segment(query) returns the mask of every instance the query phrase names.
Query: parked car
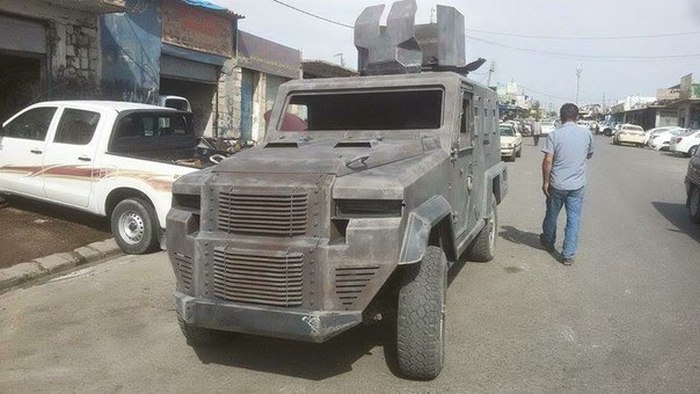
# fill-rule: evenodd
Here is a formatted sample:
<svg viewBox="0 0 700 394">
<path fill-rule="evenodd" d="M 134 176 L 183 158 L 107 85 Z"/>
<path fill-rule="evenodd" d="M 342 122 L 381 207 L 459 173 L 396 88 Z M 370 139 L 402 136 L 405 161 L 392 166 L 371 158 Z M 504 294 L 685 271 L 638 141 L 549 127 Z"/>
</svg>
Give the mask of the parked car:
<svg viewBox="0 0 700 394">
<path fill-rule="evenodd" d="M 687 198 L 686 205 L 689 211 L 690 218 L 696 223 L 700 223 L 700 150 L 696 150 L 694 155 L 691 158 L 689 163 L 685 180 Z"/>
<path fill-rule="evenodd" d="M 540 122 L 541 128 L 541 138 L 546 138 L 549 133 L 553 132 L 556 128 L 555 122 L 552 120 L 543 120 Z"/>
<path fill-rule="evenodd" d="M 694 156 L 697 151 L 700 144 L 700 130 L 692 130 L 678 136 L 673 137 L 670 144 L 669 151 L 676 153 L 680 153 L 689 156 Z"/>
<path fill-rule="evenodd" d="M 651 148 L 658 151 L 668 151 L 670 146 L 671 140 L 673 137 L 681 135 L 687 132 L 689 130 L 682 128 L 673 128 L 673 129 L 660 132 L 653 136 L 648 143 Z"/>
<path fill-rule="evenodd" d="M 517 157 L 521 157 L 522 153 L 522 147 L 523 139 L 521 135 L 512 124 L 503 123 L 499 125 L 501 150 L 501 157 L 509 161 L 515 161 Z"/>
<path fill-rule="evenodd" d="M 134 103 L 99 101 L 56 101 L 35 104 L 19 112 L 4 123 L 0 132 L 0 193 L 18 195 L 69 207 L 98 215 L 111 217 L 111 228 L 118 245 L 125 253 L 138 254 L 157 249 L 171 204 L 171 184 L 179 177 L 213 163 L 210 159 L 225 153 L 198 146 L 200 141 L 191 129 L 191 113 L 168 108 Z"/>
<path fill-rule="evenodd" d="M 652 139 L 656 136 L 669 131 L 677 129 L 681 129 L 680 127 L 676 126 L 668 126 L 664 127 L 659 127 L 650 129 L 644 132 L 646 136 L 645 141 L 645 145 L 650 146 Z"/>
<path fill-rule="evenodd" d="M 614 134 L 613 139 L 613 144 L 617 145 L 624 144 L 631 144 L 639 146 L 644 146 L 645 144 L 646 135 L 642 127 L 640 126 L 629 124 L 625 124 L 621 126 L 619 131 Z"/>
<path fill-rule="evenodd" d="M 603 126 L 602 130 L 602 134 L 605 136 L 613 136 L 614 132 L 618 130 L 619 130 L 620 124 L 616 123 L 607 123 Z"/>
</svg>

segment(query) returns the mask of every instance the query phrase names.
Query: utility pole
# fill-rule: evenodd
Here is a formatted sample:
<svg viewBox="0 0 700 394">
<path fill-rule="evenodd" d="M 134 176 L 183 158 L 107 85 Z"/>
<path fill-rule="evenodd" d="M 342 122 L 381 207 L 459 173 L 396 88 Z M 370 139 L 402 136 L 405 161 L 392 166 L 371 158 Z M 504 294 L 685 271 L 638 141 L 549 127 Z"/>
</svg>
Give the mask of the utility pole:
<svg viewBox="0 0 700 394">
<path fill-rule="evenodd" d="M 606 92 L 603 93 L 602 111 L 605 115 L 606 111 Z"/>
<path fill-rule="evenodd" d="M 496 69 L 496 65 L 495 61 L 492 61 L 489 68 L 488 75 L 487 88 L 491 88 L 491 84 L 492 76 Z"/>
<path fill-rule="evenodd" d="M 340 65 L 345 68 L 344 55 L 343 53 L 338 53 L 333 56 L 335 57 L 339 57 L 340 61 Z"/>
<path fill-rule="evenodd" d="M 580 83 L 582 71 L 583 71 L 581 63 L 580 62 L 577 66 L 576 73 L 577 78 L 576 97 L 576 103 L 577 107 L 579 105 L 580 91 Z"/>
</svg>

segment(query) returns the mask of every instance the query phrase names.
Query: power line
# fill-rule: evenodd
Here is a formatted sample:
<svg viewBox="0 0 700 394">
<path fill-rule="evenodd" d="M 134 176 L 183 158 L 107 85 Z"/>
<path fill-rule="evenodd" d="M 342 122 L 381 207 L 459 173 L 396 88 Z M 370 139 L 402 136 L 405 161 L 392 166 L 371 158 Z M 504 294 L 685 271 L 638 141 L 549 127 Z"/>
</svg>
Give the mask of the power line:
<svg viewBox="0 0 700 394">
<path fill-rule="evenodd" d="M 700 53 L 692 54 L 664 55 L 642 55 L 638 56 L 606 55 L 592 55 L 568 53 L 544 50 L 533 48 L 519 47 L 465 34 L 467 38 L 484 43 L 509 49 L 544 55 L 548 56 L 578 60 L 582 59 L 607 61 L 640 60 L 645 60 L 649 61 L 653 60 L 694 59 L 700 57 Z M 294 6 L 280 0 L 272 0 L 273 2 L 316 19 L 342 27 L 350 29 L 354 28 L 352 25 L 340 22 L 305 10 Z M 666 34 L 686 35 L 700 33 L 700 32 L 687 32 L 683 33 L 668 33 Z M 584 38 L 589 39 L 589 37 L 576 37 L 582 39 Z M 664 34 L 653 35 L 656 36 L 664 36 Z M 470 31 L 478 31 L 476 30 L 466 29 Z M 546 38 L 544 36 L 537 38 Z M 640 38 L 644 36 L 635 36 Z M 488 33 L 486 31 L 481 32 Z"/>
<path fill-rule="evenodd" d="M 636 56 L 624 55 L 596 55 L 580 54 L 560 52 L 515 46 L 485 39 L 469 35 L 464 35 L 469 39 L 495 46 L 532 53 L 535 53 L 555 57 L 565 58 L 578 60 L 582 59 L 599 60 L 661 60 L 684 59 L 688 59 L 700 57 L 700 53 L 690 54 L 668 55 L 640 55 Z"/>
<path fill-rule="evenodd" d="M 291 9 L 317 19 L 333 24 L 343 27 L 352 29 L 355 28 L 351 25 L 336 21 L 310 12 L 296 7 L 281 1 L 277 0 L 271 0 L 274 2 Z"/>
<path fill-rule="evenodd" d="M 483 34 L 496 35 L 521 38 L 541 39 L 562 40 L 623 40 L 636 39 L 651 38 L 676 37 L 694 35 L 700 34 L 700 31 L 677 32 L 673 33 L 648 34 L 644 35 L 622 36 L 555 36 L 537 35 L 506 32 L 491 31 L 474 29 L 464 29 L 468 32 L 479 33 Z"/>
</svg>

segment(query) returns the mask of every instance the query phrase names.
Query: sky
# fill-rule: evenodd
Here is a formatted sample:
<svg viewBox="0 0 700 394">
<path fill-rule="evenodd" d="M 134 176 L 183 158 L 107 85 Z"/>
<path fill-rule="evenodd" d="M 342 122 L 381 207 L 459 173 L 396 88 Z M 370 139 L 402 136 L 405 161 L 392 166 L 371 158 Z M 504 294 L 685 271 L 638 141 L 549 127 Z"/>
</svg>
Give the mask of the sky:
<svg viewBox="0 0 700 394">
<path fill-rule="evenodd" d="M 700 81 L 700 0 L 417 0 L 418 8 L 416 23 L 430 22 L 432 8 L 437 4 L 453 6 L 465 15 L 467 34 L 467 61 L 482 57 L 496 64 L 492 83 L 506 84 L 514 80 L 524 87 L 525 93 L 540 101 L 545 106 L 557 107 L 565 102 L 576 101 L 576 68 L 581 67 L 580 104 L 602 103 L 604 96 L 608 105 L 629 95 L 655 96 L 656 90 L 679 84 L 682 76 L 694 72 L 696 84 Z M 338 53 L 342 53 L 347 67 L 356 68 L 357 57 L 352 30 L 316 19 L 285 7 L 271 0 L 209 0 L 246 17 L 238 23 L 240 29 L 302 51 L 304 59 L 318 59 L 339 63 Z M 282 0 L 293 6 L 345 24 L 353 25 L 355 20 L 365 7 L 385 3 L 388 10 L 393 1 L 371 0 Z M 488 63 L 471 75 L 472 79 L 486 83 Z M 693 34 L 627 39 L 611 39 L 621 37 L 682 33 L 697 32 Z M 634 57 L 661 57 L 647 60 Z M 484 32 L 506 33 L 510 35 L 493 34 Z M 556 37 L 560 39 L 546 39 L 541 37 Z M 519 37 L 524 35 L 538 38 Z"/>
</svg>

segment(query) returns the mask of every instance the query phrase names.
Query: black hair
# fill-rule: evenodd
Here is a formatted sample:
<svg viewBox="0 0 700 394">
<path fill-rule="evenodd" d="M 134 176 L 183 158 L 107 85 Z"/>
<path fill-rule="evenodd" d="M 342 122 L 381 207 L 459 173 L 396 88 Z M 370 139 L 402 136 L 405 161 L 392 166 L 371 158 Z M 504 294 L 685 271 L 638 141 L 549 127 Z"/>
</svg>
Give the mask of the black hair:
<svg viewBox="0 0 700 394">
<path fill-rule="evenodd" d="M 579 109 L 575 104 L 571 103 L 566 103 L 561 107 L 560 112 L 560 116 L 562 123 L 569 121 L 575 121 L 578 119 Z"/>
</svg>

